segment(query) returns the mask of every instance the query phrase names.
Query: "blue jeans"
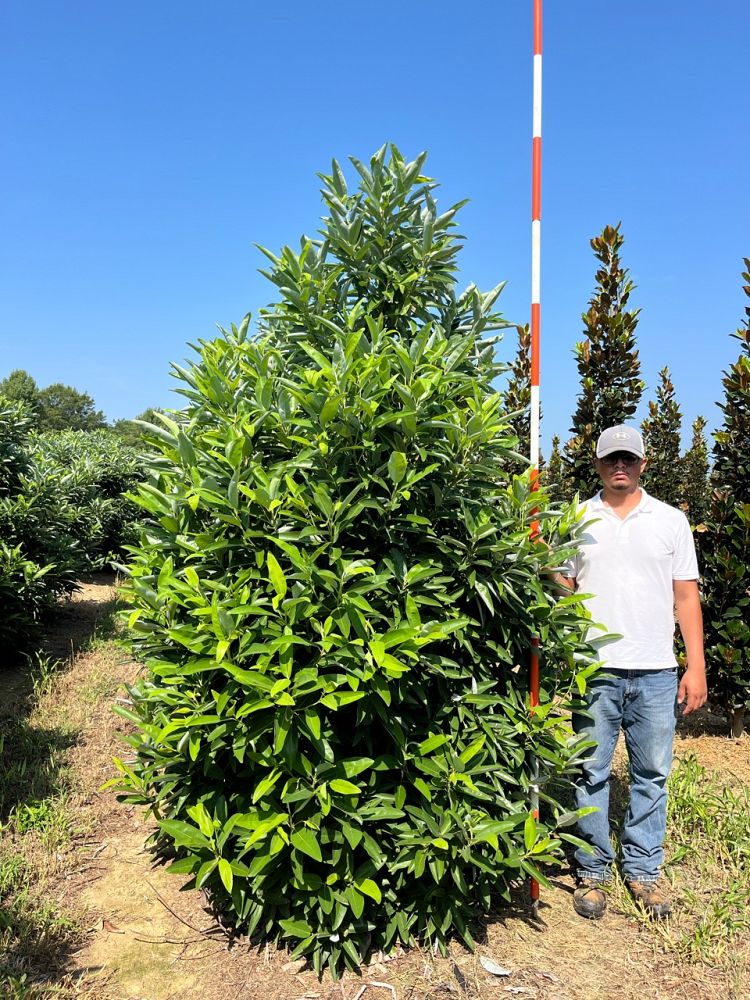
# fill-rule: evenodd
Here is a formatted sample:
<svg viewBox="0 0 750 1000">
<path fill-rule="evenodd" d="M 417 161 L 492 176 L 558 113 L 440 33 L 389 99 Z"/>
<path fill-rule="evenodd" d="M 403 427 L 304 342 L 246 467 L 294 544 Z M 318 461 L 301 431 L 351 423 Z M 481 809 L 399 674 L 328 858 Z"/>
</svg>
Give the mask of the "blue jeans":
<svg viewBox="0 0 750 1000">
<path fill-rule="evenodd" d="M 677 715 L 677 668 L 654 671 L 616 671 L 594 678 L 586 693 L 587 714 L 573 715 L 574 729 L 596 741 L 582 765 L 582 771 L 576 782 L 576 807 L 596 806 L 597 810 L 578 820 L 579 837 L 594 849 L 592 855 L 579 848 L 575 854 L 578 876 L 599 881 L 608 879 L 614 858 L 610 837 L 609 812 L 609 776 L 615 746 L 621 727 L 624 733 L 630 764 L 630 798 L 621 836 L 622 872 L 627 881 L 653 882 L 658 878 L 663 861 L 667 798 L 666 783 L 672 761 L 673 741 Z"/>
</svg>

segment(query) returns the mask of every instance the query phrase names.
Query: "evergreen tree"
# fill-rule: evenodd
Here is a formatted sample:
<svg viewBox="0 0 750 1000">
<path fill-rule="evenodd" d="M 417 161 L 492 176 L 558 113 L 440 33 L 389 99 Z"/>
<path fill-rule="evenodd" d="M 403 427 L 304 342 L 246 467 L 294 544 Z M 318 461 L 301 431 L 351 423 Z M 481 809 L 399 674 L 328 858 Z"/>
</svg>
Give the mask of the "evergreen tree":
<svg viewBox="0 0 750 1000">
<path fill-rule="evenodd" d="M 713 480 L 717 488 L 729 492 L 737 501 L 750 502 L 750 306 L 745 306 L 746 320 L 732 336 L 740 341 L 741 347 L 739 358 L 724 375 L 722 382 L 725 390 L 724 400 L 719 406 L 724 416 L 723 424 L 715 434 Z M 741 275 L 749 284 L 743 286 L 744 293 L 750 298 L 750 259 L 745 258 L 745 264 L 748 270 Z"/>
<path fill-rule="evenodd" d="M 676 506 L 682 502 L 681 487 L 682 481 L 680 451 L 682 417 L 679 405 L 675 398 L 674 387 L 670 377 L 669 368 L 665 366 L 659 373 L 660 383 L 656 391 L 656 401 L 650 401 L 648 417 L 641 423 L 646 455 L 648 462 L 641 481 L 646 490 L 658 499 Z"/>
<path fill-rule="evenodd" d="M 723 424 L 715 434 L 713 484 L 708 530 L 699 535 L 704 567 L 705 632 L 709 686 L 728 712 L 734 737 L 743 733 L 745 712 L 750 708 L 750 566 L 747 559 L 750 546 L 750 306 L 746 306 L 746 319 L 734 335 L 742 344 L 738 360 L 723 374 L 724 400 L 719 404 L 724 416 Z M 744 291 L 750 298 L 750 260 L 745 258 Z"/>
<path fill-rule="evenodd" d="M 706 419 L 698 415 L 692 426 L 692 441 L 690 447 L 681 460 L 680 471 L 681 482 L 680 489 L 681 504 L 694 528 L 702 524 L 706 517 L 708 508 L 709 490 L 708 470 L 709 472 L 708 447 L 705 435 Z"/>
<path fill-rule="evenodd" d="M 516 451 L 526 458 L 508 459 L 507 470 L 513 474 L 521 474 L 529 469 L 530 415 L 531 389 L 531 368 L 530 351 L 531 337 L 528 324 L 524 326 L 517 326 L 518 342 L 516 355 L 509 369 L 508 383 L 504 395 L 504 402 L 508 414 L 507 419 L 511 430 L 517 439 Z"/>
<path fill-rule="evenodd" d="M 639 311 L 626 308 L 634 286 L 620 260 L 620 251 L 624 241 L 619 224 L 615 227 L 606 226 L 600 235 L 591 240 L 591 246 L 600 265 L 595 275 L 596 289 L 582 318 L 585 326 L 585 339 L 577 344 L 575 350 L 581 386 L 571 428 L 572 437 L 565 446 L 564 459 L 566 495 L 577 492 L 587 498 L 600 487 L 594 464 L 596 439 L 606 427 L 624 423 L 633 417 L 644 388 L 640 375 L 640 365 L 635 337 Z"/>
<path fill-rule="evenodd" d="M 563 487 L 563 471 L 562 458 L 560 448 L 560 436 L 554 435 L 552 439 L 552 445 L 549 460 L 540 475 L 542 484 L 555 499 L 559 498 Z"/>
</svg>

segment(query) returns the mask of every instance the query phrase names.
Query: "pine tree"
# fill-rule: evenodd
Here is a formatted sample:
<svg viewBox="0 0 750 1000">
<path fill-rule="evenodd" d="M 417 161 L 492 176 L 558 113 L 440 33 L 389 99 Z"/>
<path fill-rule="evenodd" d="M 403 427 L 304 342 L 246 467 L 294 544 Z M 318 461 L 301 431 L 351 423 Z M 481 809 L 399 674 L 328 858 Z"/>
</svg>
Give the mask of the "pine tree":
<svg viewBox="0 0 750 1000">
<path fill-rule="evenodd" d="M 577 344 L 575 349 L 581 387 L 571 429 L 573 436 L 565 446 L 564 459 L 566 495 L 578 492 L 585 497 L 594 493 L 599 485 L 594 465 L 596 439 L 606 427 L 627 422 L 634 415 L 644 388 L 640 375 L 640 365 L 635 337 L 639 309 L 627 310 L 628 301 L 634 286 L 620 260 L 620 251 L 624 241 L 619 224 L 615 227 L 606 226 L 600 235 L 591 240 L 591 246 L 600 265 L 595 277 L 597 287 L 582 318 L 585 326 L 585 339 Z"/>
<path fill-rule="evenodd" d="M 508 381 L 504 396 L 504 402 L 511 430 L 517 439 L 516 451 L 527 457 L 529 453 L 530 431 L 531 376 L 530 346 L 532 341 L 528 324 L 524 326 L 517 326 L 518 342 L 517 352 L 508 372 Z M 521 474 L 529 469 L 529 460 L 508 460 L 507 470 L 513 474 Z"/>
<path fill-rule="evenodd" d="M 645 489 L 652 495 L 665 502 L 675 505 L 682 503 L 681 486 L 682 480 L 680 450 L 682 417 L 679 405 L 675 398 L 674 386 L 670 378 L 669 368 L 665 366 L 659 373 L 660 383 L 656 391 L 656 401 L 650 401 L 648 417 L 642 423 L 645 451 L 648 462 L 642 480 Z"/>
<path fill-rule="evenodd" d="M 698 415 L 692 426 L 692 440 L 691 445 L 682 458 L 680 469 L 681 482 L 680 487 L 681 506 L 687 515 L 691 524 L 694 528 L 704 522 L 708 511 L 709 488 L 708 472 L 709 470 L 708 447 L 705 435 L 706 419 Z"/>
<path fill-rule="evenodd" d="M 722 427 L 715 433 L 713 482 L 710 516 L 707 531 L 699 535 L 704 566 L 705 631 L 709 687 L 723 704 L 729 716 L 733 735 L 738 737 L 743 732 L 745 715 L 750 706 L 750 566 L 748 562 L 750 547 L 750 306 L 746 306 L 746 319 L 734 335 L 742 344 L 738 360 L 723 374 L 724 400 L 719 404 L 724 416 Z M 750 298 L 750 260 L 746 258 L 743 275 L 745 294 Z"/>
</svg>

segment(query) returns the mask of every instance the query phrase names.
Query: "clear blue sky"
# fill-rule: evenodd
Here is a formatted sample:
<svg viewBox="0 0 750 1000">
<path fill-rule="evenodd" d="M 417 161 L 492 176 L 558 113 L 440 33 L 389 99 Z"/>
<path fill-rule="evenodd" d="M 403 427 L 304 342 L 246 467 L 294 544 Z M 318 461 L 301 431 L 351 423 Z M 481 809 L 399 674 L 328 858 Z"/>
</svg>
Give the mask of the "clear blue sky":
<svg viewBox="0 0 750 1000">
<path fill-rule="evenodd" d="M 385 141 L 395 141 L 407 157 L 428 149 L 428 171 L 441 182 L 440 204 L 471 198 L 462 215 L 462 279 L 486 288 L 507 279 L 500 306 L 510 321 L 528 321 L 530 288 L 531 0 L 450 3 L 383 0 L 378 4 L 169 0 L 112 4 L 93 0 L 2 0 L 0 15 L 0 378 L 16 367 L 28 370 L 42 387 L 59 380 L 91 393 L 109 419 L 132 416 L 149 406 L 179 406 L 168 367 L 191 356 L 187 345 L 271 301 L 275 289 L 255 272 L 264 263 L 253 242 L 275 249 L 315 230 L 321 210 L 316 172 L 352 154 L 365 159 Z M 625 260 L 638 287 L 630 302 L 643 308 L 638 337 L 649 398 L 661 366 L 669 364 L 687 425 L 700 412 L 717 425 L 722 371 L 739 353 L 729 334 L 743 318 L 742 257 L 750 255 L 750 90 L 746 84 L 750 10 L 746 0 L 604 3 L 600 0 L 549 0 L 545 3 L 542 315 L 543 441 L 567 432 L 579 384 L 571 351 L 582 330 L 580 317 L 593 288 L 594 261 L 587 241 L 607 223 L 623 222 Z"/>
</svg>

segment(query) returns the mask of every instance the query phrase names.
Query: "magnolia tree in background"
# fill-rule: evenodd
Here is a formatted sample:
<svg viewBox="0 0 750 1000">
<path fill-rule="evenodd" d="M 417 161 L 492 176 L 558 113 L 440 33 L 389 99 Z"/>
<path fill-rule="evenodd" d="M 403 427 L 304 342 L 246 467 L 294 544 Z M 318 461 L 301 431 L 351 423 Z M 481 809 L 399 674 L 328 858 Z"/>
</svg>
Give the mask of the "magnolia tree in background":
<svg viewBox="0 0 750 1000">
<path fill-rule="evenodd" d="M 560 497 L 563 487 L 564 474 L 560 444 L 560 436 L 554 435 L 551 442 L 551 448 L 549 460 L 540 471 L 540 480 L 552 497 Z"/>
<path fill-rule="evenodd" d="M 664 367 L 659 373 L 660 381 L 656 391 L 656 399 L 648 403 L 648 415 L 642 424 L 642 429 L 645 451 L 648 462 L 642 478 L 642 483 L 647 492 L 666 503 L 676 506 L 683 502 L 681 491 L 682 482 L 681 469 L 681 428 L 682 418 L 668 367 Z"/>
<path fill-rule="evenodd" d="M 679 490 L 681 505 L 694 529 L 701 525 L 707 516 L 710 495 L 708 447 L 705 432 L 707 422 L 704 417 L 698 416 L 692 425 L 692 436 L 690 448 L 686 451 L 680 462 L 680 472 L 681 482 Z"/>
<path fill-rule="evenodd" d="M 552 518 L 544 491 L 531 495 L 527 478 L 508 475 L 516 440 L 493 382 L 501 373 L 490 332 L 504 324 L 493 308 L 499 290 L 455 292 L 459 244 L 453 223 L 458 205 L 439 213 L 420 157 L 410 163 L 384 146 L 367 165 L 353 159 L 360 185 L 352 193 L 337 162 L 323 179 L 326 210 L 321 237 L 273 255 L 267 275 L 281 296 L 249 337 L 249 321 L 201 347 L 192 366 L 178 370 L 187 407 L 173 419 L 163 415 L 150 434 L 159 455 L 137 499 L 150 518 L 130 566 L 133 643 L 148 664 L 147 676 L 130 689 L 133 760 L 120 762 L 123 798 L 148 805 L 159 821 L 156 846 L 177 856 L 170 870 L 189 876 L 240 929 L 285 943 L 321 967 L 357 966 L 368 953 L 421 938 L 440 948 L 455 933 L 471 946 L 473 921 L 517 880 L 558 855 L 564 827 L 576 818 L 557 801 L 557 784 L 582 752 L 567 723 L 570 704 L 591 670 L 591 650 L 580 640 L 584 620 L 577 594 L 557 600 L 529 532 L 534 507 L 558 560 L 574 514 Z M 547 651 L 540 708 L 529 712 L 526 663 L 534 633 Z M 539 822 L 528 811 L 533 757 L 539 761 L 544 814 Z"/>
<path fill-rule="evenodd" d="M 750 565 L 748 559 L 750 548 L 750 306 L 746 306 L 744 322 L 734 335 L 741 343 L 739 359 L 723 374 L 724 398 L 719 405 L 723 415 L 723 423 L 715 435 L 711 504 L 707 531 L 700 533 L 704 578 L 704 620 L 710 689 L 723 704 L 729 715 L 733 736 L 740 736 L 744 730 L 745 716 L 750 704 Z M 744 291 L 750 298 L 750 260 L 745 259 Z"/>
<path fill-rule="evenodd" d="M 515 449 L 519 452 L 519 458 L 509 460 L 507 467 L 509 472 L 520 475 L 529 470 L 529 448 L 531 429 L 530 411 L 531 399 L 531 338 L 530 329 L 528 325 L 516 327 L 518 340 L 516 353 L 509 368 L 507 385 L 504 394 L 504 406 L 509 427 L 516 439 Z"/>
<path fill-rule="evenodd" d="M 640 375 L 640 365 L 635 337 L 639 311 L 627 309 L 630 294 L 634 286 L 620 260 L 620 251 L 624 241 L 619 224 L 615 227 L 606 226 L 600 235 L 590 241 L 599 266 L 595 277 L 597 287 L 582 318 L 585 326 L 585 339 L 577 344 L 575 350 L 581 386 L 571 428 L 572 438 L 566 443 L 563 456 L 565 479 L 565 495 L 569 497 L 578 492 L 583 500 L 598 490 L 600 485 L 594 465 L 596 440 L 606 427 L 627 422 L 634 416 L 644 388 Z"/>
</svg>

